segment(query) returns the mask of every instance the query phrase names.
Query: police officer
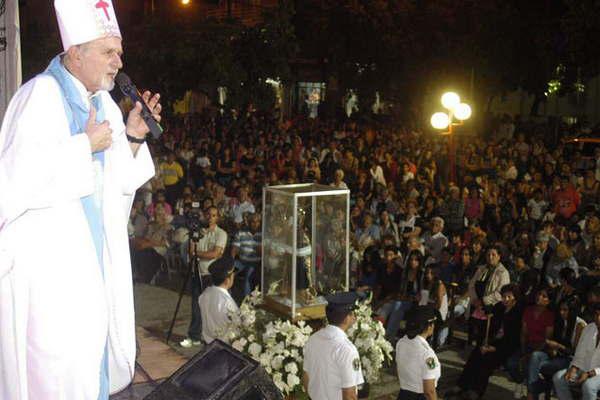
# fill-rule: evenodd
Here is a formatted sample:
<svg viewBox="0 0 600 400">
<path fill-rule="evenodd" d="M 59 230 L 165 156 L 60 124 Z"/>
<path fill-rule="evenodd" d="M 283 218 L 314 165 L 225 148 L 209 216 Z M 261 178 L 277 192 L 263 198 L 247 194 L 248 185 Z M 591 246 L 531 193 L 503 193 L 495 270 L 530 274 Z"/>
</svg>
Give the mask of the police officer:
<svg viewBox="0 0 600 400">
<path fill-rule="evenodd" d="M 398 342 L 396 346 L 396 360 L 398 376 L 401 389 L 397 400 L 437 400 L 436 386 L 441 374 L 441 369 L 439 361 L 435 353 L 426 340 L 434 334 L 435 311 L 432 305 L 414 307 L 411 311 L 407 323 L 407 333 Z"/>
<path fill-rule="evenodd" d="M 357 399 L 357 387 L 364 382 L 358 351 L 348 338 L 346 332 L 356 321 L 354 310 L 358 295 L 352 292 L 344 292 L 327 296 L 326 314 L 329 324 L 311 336 L 304 347 L 303 380 L 303 385 L 312 400 L 344 400 Z"/>
</svg>

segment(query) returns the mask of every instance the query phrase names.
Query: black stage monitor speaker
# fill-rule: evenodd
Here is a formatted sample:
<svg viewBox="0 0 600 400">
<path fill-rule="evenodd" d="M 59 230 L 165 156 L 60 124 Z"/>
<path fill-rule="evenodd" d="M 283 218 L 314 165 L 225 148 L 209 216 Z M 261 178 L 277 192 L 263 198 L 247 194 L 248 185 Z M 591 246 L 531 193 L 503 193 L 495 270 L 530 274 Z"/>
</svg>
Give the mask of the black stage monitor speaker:
<svg viewBox="0 0 600 400">
<path fill-rule="evenodd" d="M 215 340 L 179 369 L 169 378 L 158 386 L 154 391 L 144 398 L 144 400 L 284 400 L 282 395 L 263 368 L 254 360 L 221 341 Z"/>
</svg>

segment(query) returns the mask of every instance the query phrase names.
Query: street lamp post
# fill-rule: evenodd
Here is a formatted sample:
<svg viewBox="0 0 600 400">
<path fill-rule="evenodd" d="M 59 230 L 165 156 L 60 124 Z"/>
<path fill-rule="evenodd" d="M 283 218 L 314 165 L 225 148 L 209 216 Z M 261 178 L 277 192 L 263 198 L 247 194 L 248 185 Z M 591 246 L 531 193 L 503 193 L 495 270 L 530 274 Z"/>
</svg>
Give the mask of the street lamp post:
<svg viewBox="0 0 600 400">
<path fill-rule="evenodd" d="M 456 151 L 453 130 L 453 126 L 461 125 L 463 121 L 469 119 L 472 113 L 471 107 L 467 104 L 460 101 L 459 95 L 453 92 L 446 92 L 441 98 L 441 103 L 449 112 L 437 112 L 432 115 L 430 122 L 435 129 L 442 130 L 447 130 L 441 133 L 448 136 L 448 155 L 450 174 L 450 181 L 456 183 Z"/>
</svg>

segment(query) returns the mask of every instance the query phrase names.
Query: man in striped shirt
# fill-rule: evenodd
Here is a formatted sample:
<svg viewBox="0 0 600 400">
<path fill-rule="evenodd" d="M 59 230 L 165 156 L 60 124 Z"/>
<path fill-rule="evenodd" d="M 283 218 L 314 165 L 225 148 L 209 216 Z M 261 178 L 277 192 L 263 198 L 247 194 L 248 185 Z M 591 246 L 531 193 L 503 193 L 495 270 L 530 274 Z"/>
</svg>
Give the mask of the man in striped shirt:
<svg viewBox="0 0 600 400">
<path fill-rule="evenodd" d="M 231 249 L 231 255 L 235 260 L 235 267 L 238 272 L 245 271 L 244 295 L 247 296 L 259 282 L 260 275 L 262 234 L 261 229 L 261 216 L 258 212 L 248 215 L 246 226 L 241 228 L 236 234 Z"/>
</svg>

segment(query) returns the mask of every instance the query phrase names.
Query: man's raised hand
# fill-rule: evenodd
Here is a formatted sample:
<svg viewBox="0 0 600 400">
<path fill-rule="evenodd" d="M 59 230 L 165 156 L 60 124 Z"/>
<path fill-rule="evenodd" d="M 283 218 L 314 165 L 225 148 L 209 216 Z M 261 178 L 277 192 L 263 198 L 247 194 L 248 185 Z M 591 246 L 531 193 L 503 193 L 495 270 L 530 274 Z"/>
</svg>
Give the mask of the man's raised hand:
<svg viewBox="0 0 600 400">
<path fill-rule="evenodd" d="M 86 124 L 85 132 L 87 135 L 90 142 L 92 153 L 102 151 L 108 148 L 112 143 L 112 130 L 110 127 L 109 121 L 106 120 L 101 123 L 96 123 L 96 110 L 92 104 L 90 110 L 90 115 Z"/>
<path fill-rule="evenodd" d="M 142 111 L 142 104 L 138 101 L 130 112 L 127 119 L 126 126 L 127 134 L 139 139 L 143 139 L 149 131 L 148 127 L 141 115 Z M 162 110 L 162 107 L 159 101 L 161 96 L 157 93 L 153 95 L 150 91 L 145 91 L 142 95 L 142 99 L 148 108 L 152 113 L 153 118 L 158 122 L 160 122 L 161 118 L 160 114 Z"/>
</svg>

